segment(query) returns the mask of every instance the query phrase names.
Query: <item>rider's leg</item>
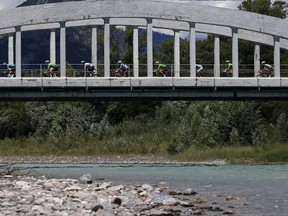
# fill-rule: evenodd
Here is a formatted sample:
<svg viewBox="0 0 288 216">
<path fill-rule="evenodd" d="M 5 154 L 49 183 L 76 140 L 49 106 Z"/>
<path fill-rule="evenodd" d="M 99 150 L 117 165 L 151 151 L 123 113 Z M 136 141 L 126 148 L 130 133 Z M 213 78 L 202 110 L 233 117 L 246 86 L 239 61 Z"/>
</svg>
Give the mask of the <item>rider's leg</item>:
<svg viewBox="0 0 288 216">
<path fill-rule="evenodd" d="M 166 78 L 166 73 L 168 70 L 166 67 L 163 71 L 164 78 L 165 76 Z"/>
<path fill-rule="evenodd" d="M 117 70 L 116 73 L 116 77 L 122 77 L 122 71 L 121 70 Z"/>
<path fill-rule="evenodd" d="M 161 73 L 163 77 L 166 77 L 165 72 L 164 70 L 160 70 L 160 74 Z"/>
<path fill-rule="evenodd" d="M 88 74 L 90 78 L 92 75 L 93 74 L 91 74 L 93 70 L 89 69 L 86 71 L 89 73 L 85 75 L 87 76 Z"/>
<path fill-rule="evenodd" d="M 9 77 L 11 77 L 11 69 L 7 69 L 8 78 Z"/>
<path fill-rule="evenodd" d="M 51 67 L 50 73 L 50 77 L 57 77 L 56 73 L 56 69 L 52 68 Z"/>
<path fill-rule="evenodd" d="M 230 70 L 227 70 L 228 76 L 232 77 L 233 76 L 233 72 L 232 69 L 228 69 Z"/>
<path fill-rule="evenodd" d="M 262 70 L 263 74 L 261 74 L 265 77 L 268 77 L 269 75 L 269 70 L 265 68 Z"/>
<path fill-rule="evenodd" d="M 96 70 L 93 70 L 93 76 L 95 77 L 99 76 L 98 75 Z"/>
</svg>

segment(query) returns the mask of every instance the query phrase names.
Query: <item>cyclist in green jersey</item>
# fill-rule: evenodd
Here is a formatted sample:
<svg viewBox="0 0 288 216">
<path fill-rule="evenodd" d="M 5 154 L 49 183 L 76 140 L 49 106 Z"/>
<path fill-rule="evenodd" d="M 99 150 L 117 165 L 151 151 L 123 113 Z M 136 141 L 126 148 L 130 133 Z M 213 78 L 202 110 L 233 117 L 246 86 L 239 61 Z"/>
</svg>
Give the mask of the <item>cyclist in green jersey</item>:
<svg viewBox="0 0 288 216">
<path fill-rule="evenodd" d="M 50 61 L 48 60 L 46 60 L 45 63 L 48 63 L 47 68 L 47 70 L 45 72 L 46 75 L 52 77 L 57 77 L 56 73 L 59 69 L 58 65 L 54 63 L 50 63 Z"/>
<path fill-rule="evenodd" d="M 161 76 L 166 77 L 166 73 L 168 70 L 167 66 L 164 64 L 162 64 L 158 61 L 154 62 L 157 64 L 158 64 L 158 68 L 154 71 L 156 74 L 156 76 Z"/>
</svg>

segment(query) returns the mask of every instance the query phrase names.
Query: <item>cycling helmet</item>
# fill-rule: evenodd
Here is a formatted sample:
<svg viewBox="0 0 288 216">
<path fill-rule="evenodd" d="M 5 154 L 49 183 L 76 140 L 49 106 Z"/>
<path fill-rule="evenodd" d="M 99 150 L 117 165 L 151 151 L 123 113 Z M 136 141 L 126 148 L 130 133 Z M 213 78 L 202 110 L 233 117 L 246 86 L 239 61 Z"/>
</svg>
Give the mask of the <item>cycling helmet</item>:
<svg viewBox="0 0 288 216">
<path fill-rule="evenodd" d="M 226 60 L 226 63 L 230 63 L 230 60 Z"/>
<path fill-rule="evenodd" d="M 155 64 L 159 64 L 159 61 L 156 61 Z"/>
<path fill-rule="evenodd" d="M 119 60 L 118 63 L 119 64 L 121 64 L 123 62 Z"/>
<path fill-rule="evenodd" d="M 49 63 L 51 61 L 47 60 L 46 59 L 45 63 Z"/>
<path fill-rule="evenodd" d="M 261 64 L 265 64 L 265 61 L 262 61 Z"/>
<path fill-rule="evenodd" d="M 83 64 L 86 62 L 83 60 L 80 62 Z"/>
</svg>

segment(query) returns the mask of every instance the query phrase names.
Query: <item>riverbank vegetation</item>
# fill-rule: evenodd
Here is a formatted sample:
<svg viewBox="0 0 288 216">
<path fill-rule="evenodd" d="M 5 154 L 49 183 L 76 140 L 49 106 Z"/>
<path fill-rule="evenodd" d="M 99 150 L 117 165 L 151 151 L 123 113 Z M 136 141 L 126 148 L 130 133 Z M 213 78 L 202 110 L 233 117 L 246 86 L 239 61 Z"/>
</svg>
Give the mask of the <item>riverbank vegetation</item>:
<svg viewBox="0 0 288 216">
<path fill-rule="evenodd" d="M 288 162 L 288 101 L 157 101 L 116 101 L 53 102 L 0 102 L 0 156 L 96 156 L 117 156 L 128 157 L 132 155 L 161 157 L 169 160 L 188 161 L 227 160 L 232 162 L 245 161 Z M 255 0 L 251 1 L 243 1 L 239 9 L 285 18 L 287 14 L 287 4 L 283 1 L 266 1 Z M 127 26 L 125 38 L 125 45 L 113 37 L 111 57 L 111 63 L 121 59 L 129 65 L 133 62 L 132 36 L 133 28 Z M 196 42 L 197 51 L 196 56 L 197 63 L 210 65 L 214 61 L 213 52 L 214 37 L 209 34 L 207 40 L 200 40 Z M 164 40 L 154 51 L 154 58 L 166 64 L 174 62 L 173 39 Z M 239 40 L 239 64 L 254 64 L 254 43 Z M 220 36 L 221 62 L 231 58 L 231 38 Z M 145 42 L 147 37 L 142 31 L 139 35 L 139 64 L 146 64 Z M 271 63 L 273 62 L 273 46 L 261 45 L 261 60 Z M 189 64 L 189 41 L 181 39 L 181 64 Z M 288 51 L 281 49 L 281 65 L 288 64 Z M 103 32 L 99 29 L 99 47 L 104 44 L 101 40 Z M 111 31 L 121 31 L 112 27 Z M 121 43 L 124 47 L 119 47 Z"/>
<path fill-rule="evenodd" d="M 276 162 L 288 162 L 288 146 L 287 142 L 288 116 L 287 102 L 231 101 L 151 101 L 131 101 L 113 102 L 22 102 L 0 103 L 0 155 L 5 156 L 37 156 L 42 155 L 47 156 L 51 155 L 60 156 L 119 156 L 140 155 L 144 156 L 151 155 L 179 161 L 227 160 L 232 161 L 246 160 Z"/>
</svg>

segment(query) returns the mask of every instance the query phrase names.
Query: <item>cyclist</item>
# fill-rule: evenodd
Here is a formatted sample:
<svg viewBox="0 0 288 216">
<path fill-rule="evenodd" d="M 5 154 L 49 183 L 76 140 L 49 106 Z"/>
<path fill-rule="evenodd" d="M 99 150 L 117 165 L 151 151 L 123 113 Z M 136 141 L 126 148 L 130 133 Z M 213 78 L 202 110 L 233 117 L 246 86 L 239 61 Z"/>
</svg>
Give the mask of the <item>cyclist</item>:
<svg viewBox="0 0 288 216">
<path fill-rule="evenodd" d="M 50 62 L 51 61 L 47 60 L 44 62 L 48 64 L 47 69 L 44 73 L 48 76 L 53 77 L 57 77 L 56 73 L 59 69 L 58 65 L 54 63 L 50 63 Z"/>
<path fill-rule="evenodd" d="M 233 70 L 232 72 L 233 67 L 232 62 L 231 64 L 230 60 L 226 60 L 227 66 L 225 70 L 222 72 L 226 73 L 226 76 L 232 76 L 233 74 Z"/>
<path fill-rule="evenodd" d="M 203 66 L 199 64 L 196 64 L 196 76 L 198 77 L 202 77 L 202 73 L 204 70 Z"/>
<path fill-rule="evenodd" d="M 266 64 L 265 61 L 262 61 L 260 67 L 260 74 L 258 74 L 262 77 L 267 77 L 267 76 L 271 77 L 273 73 L 273 68 L 270 64 Z"/>
<path fill-rule="evenodd" d="M 4 61 L 3 65 L 6 65 L 7 76 L 11 78 L 14 77 L 15 73 L 15 65 L 13 64 L 6 64 Z"/>
<path fill-rule="evenodd" d="M 91 63 L 86 62 L 83 60 L 82 59 L 81 63 L 84 64 L 84 73 L 86 73 L 86 77 L 88 73 L 90 77 L 96 77 L 97 75 L 95 68 L 95 66 Z"/>
<path fill-rule="evenodd" d="M 156 76 L 161 76 L 166 77 L 166 73 L 168 70 L 167 66 L 164 64 L 162 64 L 158 61 L 156 61 L 155 64 L 158 64 L 158 68 L 154 71 L 156 74 Z"/>
<path fill-rule="evenodd" d="M 128 77 L 128 65 L 125 64 L 120 60 L 117 62 L 118 68 L 115 72 L 115 76 L 118 77 L 123 77 L 121 76 Z"/>
</svg>

